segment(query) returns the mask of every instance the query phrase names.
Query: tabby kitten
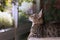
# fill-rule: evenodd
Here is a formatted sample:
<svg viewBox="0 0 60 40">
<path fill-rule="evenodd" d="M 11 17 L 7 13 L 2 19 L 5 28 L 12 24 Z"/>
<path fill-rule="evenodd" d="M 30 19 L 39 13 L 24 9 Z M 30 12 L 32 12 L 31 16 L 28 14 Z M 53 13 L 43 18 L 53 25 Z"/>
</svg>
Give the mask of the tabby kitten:
<svg viewBox="0 0 60 40">
<path fill-rule="evenodd" d="M 28 39 L 30 37 L 42 37 L 42 26 L 43 22 L 42 15 L 42 10 L 38 13 L 40 14 L 34 14 L 30 16 L 29 15 L 29 19 L 32 23 L 32 25 Z"/>
<path fill-rule="evenodd" d="M 34 14 L 30 16 L 29 15 L 29 19 L 32 23 L 32 25 L 29 36 L 28 35 L 28 39 L 31 37 L 35 37 L 39 38 L 43 37 L 41 38 L 46 37 L 57 37 L 58 36 L 57 27 L 56 29 L 57 25 L 53 23 L 47 23 L 43 24 L 42 11 L 42 10 L 38 13 L 40 14 Z"/>
</svg>

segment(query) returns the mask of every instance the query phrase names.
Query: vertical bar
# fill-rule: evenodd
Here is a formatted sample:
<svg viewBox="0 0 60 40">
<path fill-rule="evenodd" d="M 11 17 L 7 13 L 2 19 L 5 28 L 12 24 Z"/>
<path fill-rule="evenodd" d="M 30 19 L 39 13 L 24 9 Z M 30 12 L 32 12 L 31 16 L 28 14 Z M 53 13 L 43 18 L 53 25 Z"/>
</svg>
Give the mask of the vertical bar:
<svg viewBox="0 0 60 40">
<path fill-rule="evenodd" d="M 12 12 L 14 20 L 14 24 L 15 32 L 14 30 L 15 34 L 15 40 L 18 40 L 17 32 L 18 20 L 18 8 L 17 10 L 18 6 L 18 3 L 16 2 L 15 4 L 11 4 L 13 5 Z"/>
</svg>

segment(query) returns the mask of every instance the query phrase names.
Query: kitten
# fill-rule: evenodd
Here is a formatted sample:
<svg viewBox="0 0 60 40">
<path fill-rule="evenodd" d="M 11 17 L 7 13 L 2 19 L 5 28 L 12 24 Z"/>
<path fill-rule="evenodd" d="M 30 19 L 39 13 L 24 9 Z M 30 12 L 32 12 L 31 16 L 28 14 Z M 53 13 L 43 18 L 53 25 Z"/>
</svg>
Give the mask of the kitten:
<svg viewBox="0 0 60 40">
<path fill-rule="evenodd" d="M 29 19 L 32 23 L 32 27 L 34 24 L 42 24 L 43 23 L 42 14 L 42 10 L 38 13 L 40 14 L 34 14 L 30 16 L 29 15 Z"/>
<path fill-rule="evenodd" d="M 43 22 L 42 15 L 42 10 L 38 13 L 40 14 L 34 14 L 30 16 L 29 15 L 29 19 L 32 23 L 32 25 L 28 39 L 30 37 L 42 37 L 42 26 Z"/>
<path fill-rule="evenodd" d="M 43 24 L 42 11 L 42 10 L 38 13 L 40 14 L 34 14 L 30 16 L 29 15 L 29 19 L 32 23 L 32 25 L 29 36 L 28 35 L 28 39 L 31 37 L 35 37 L 39 38 L 43 37 L 41 38 L 46 37 L 57 37 L 58 36 L 57 34 L 57 30 L 56 26 L 58 25 L 47 23 L 48 24 Z"/>
</svg>

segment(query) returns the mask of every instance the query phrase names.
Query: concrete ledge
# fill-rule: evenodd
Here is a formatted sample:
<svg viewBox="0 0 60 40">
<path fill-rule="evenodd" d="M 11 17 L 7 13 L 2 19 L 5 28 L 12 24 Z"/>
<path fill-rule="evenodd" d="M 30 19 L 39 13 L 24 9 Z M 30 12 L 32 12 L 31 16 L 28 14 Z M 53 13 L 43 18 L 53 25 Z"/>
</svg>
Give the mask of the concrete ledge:
<svg viewBox="0 0 60 40">
<path fill-rule="evenodd" d="M 60 40 L 60 37 L 56 37 L 46 38 L 34 38 L 32 37 L 26 40 Z"/>
</svg>

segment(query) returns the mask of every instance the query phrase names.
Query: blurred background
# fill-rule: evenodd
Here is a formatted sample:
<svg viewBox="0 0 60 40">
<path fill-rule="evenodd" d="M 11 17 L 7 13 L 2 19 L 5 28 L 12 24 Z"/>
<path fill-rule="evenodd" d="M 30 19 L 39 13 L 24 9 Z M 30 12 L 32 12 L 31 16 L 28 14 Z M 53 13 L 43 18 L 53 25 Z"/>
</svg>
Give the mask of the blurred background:
<svg viewBox="0 0 60 40">
<path fill-rule="evenodd" d="M 40 9 L 40 0 L 18 0 L 18 5 L 19 3 L 18 8 L 18 15 L 19 13 L 18 17 L 19 15 L 18 20 L 18 27 L 19 31 L 17 32 L 19 32 L 19 36 L 18 40 L 27 40 L 28 35 L 29 35 L 32 23 L 33 22 L 31 22 L 28 20 L 29 16 L 27 15 L 33 15 L 31 14 L 39 13 Z M 21 31 L 20 32 L 20 30 L 21 30 Z"/>
<path fill-rule="evenodd" d="M 28 20 L 28 15 L 34 14 L 34 13 L 38 13 L 40 11 L 40 0 L 0 0 L 0 40 L 27 40 L 27 38 L 30 32 L 31 25 L 33 24 Z M 28 15 L 27 15 L 28 14 Z"/>
<path fill-rule="evenodd" d="M 15 36 L 14 31 L 15 20 L 13 19 L 17 19 L 14 14 L 14 3 L 17 1 L 13 0 L 0 0 L 0 40 L 15 40 Z M 17 9 L 17 7 L 15 8 Z M 15 11 L 17 12 L 19 11 Z"/>
<path fill-rule="evenodd" d="M 60 22 L 60 17 L 59 12 L 60 14 L 60 7 L 59 9 L 60 6 L 58 5 L 57 4 L 60 4 L 56 1 L 57 2 L 56 5 L 54 5 L 54 1 L 56 0 L 47 1 L 49 0 L 0 0 L 0 40 L 27 40 L 28 35 L 29 35 L 32 23 L 32 22 L 28 20 L 29 16 L 27 15 L 33 15 L 31 14 L 39 13 L 40 9 L 42 9 L 43 7 L 44 11 L 43 10 L 44 17 L 44 21 L 47 22 L 51 22 L 52 21 L 56 23 L 57 21 Z M 57 15 L 55 14 L 58 13 Z M 50 6 L 49 7 L 49 5 L 50 5 Z M 59 29 L 58 28 L 58 30 L 59 30 Z"/>
</svg>

